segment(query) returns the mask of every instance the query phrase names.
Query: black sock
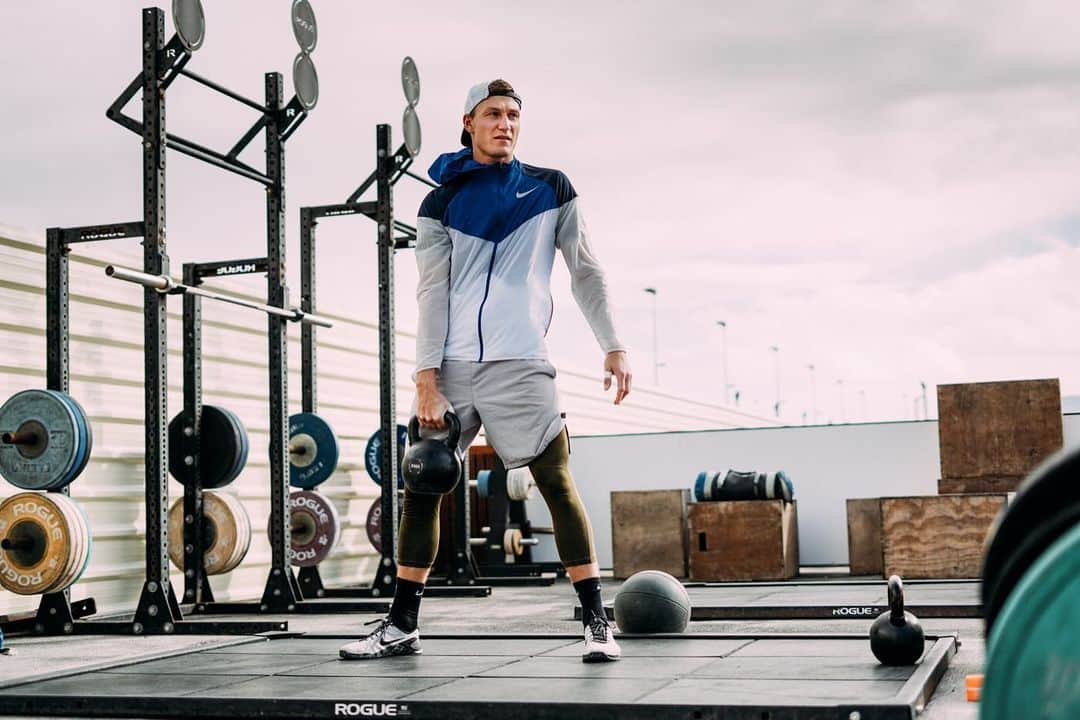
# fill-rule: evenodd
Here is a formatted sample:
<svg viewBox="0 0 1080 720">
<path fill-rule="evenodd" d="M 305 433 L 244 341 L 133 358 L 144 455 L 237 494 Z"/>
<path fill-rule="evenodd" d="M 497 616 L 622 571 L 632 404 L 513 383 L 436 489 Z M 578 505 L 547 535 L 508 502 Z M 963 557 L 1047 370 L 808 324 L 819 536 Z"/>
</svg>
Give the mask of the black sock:
<svg viewBox="0 0 1080 720">
<path fill-rule="evenodd" d="M 578 595 L 582 610 L 582 623 L 587 626 L 592 616 L 606 617 L 602 598 L 600 577 L 583 579 L 572 584 Z"/>
<path fill-rule="evenodd" d="M 399 628 L 407 632 L 411 632 L 417 628 L 419 609 L 424 589 L 424 584 L 398 578 L 394 597 L 389 615 L 394 624 Z"/>
</svg>

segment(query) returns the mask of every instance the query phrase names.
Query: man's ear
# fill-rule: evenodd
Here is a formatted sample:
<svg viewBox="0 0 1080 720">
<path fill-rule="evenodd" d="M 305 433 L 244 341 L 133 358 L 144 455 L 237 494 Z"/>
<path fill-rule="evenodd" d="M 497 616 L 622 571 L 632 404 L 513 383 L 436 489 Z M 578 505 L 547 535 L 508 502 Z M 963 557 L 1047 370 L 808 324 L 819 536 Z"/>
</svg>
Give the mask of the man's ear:
<svg viewBox="0 0 1080 720">
<path fill-rule="evenodd" d="M 473 132 L 473 126 L 472 119 L 471 115 L 467 114 L 463 116 L 463 121 L 464 127 L 471 135 Z"/>
</svg>

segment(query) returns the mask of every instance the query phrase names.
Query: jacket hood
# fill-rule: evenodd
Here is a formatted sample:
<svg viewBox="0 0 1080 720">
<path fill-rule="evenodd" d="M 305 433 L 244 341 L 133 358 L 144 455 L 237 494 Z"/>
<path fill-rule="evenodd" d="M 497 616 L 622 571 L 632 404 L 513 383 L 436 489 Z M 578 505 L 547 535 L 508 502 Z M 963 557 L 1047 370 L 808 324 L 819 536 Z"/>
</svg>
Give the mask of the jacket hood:
<svg viewBox="0 0 1080 720">
<path fill-rule="evenodd" d="M 492 167 L 494 166 L 477 162 L 473 158 L 473 152 L 471 148 L 463 148 L 455 152 L 440 154 L 429 168 L 428 173 L 431 179 L 441 185 L 445 185 L 458 177 L 467 173 Z M 512 164 L 518 164 L 516 157 Z"/>
</svg>

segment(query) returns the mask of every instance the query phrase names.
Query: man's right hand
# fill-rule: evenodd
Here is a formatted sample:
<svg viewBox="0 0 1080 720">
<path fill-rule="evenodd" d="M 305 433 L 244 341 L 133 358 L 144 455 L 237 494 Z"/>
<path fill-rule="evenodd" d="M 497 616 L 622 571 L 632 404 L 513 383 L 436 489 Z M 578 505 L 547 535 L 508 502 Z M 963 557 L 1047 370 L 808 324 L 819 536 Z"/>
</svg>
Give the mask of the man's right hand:
<svg viewBox="0 0 1080 720">
<path fill-rule="evenodd" d="M 444 417 L 450 406 L 444 395 L 439 391 L 436 378 L 436 369 L 432 368 L 418 372 L 416 377 L 417 405 L 416 414 L 421 427 L 438 430 L 447 429 Z"/>
</svg>

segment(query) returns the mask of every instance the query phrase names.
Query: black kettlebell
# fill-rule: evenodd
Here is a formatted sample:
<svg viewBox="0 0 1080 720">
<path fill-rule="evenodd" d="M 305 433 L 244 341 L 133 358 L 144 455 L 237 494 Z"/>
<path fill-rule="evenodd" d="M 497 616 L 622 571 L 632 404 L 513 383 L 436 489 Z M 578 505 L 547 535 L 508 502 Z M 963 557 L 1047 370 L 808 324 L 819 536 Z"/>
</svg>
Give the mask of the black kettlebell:
<svg viewBox="0 0 1080 720">
<path fill-rule="evenodd" d="M 421 438 L 419 431 L 419 419 L 415 416 L 411 417 L 408 427 L 409 444 L 402 461 L 402 472 L 406 488 L 412 492 L 422 494 L 448 494 L 455 488 L 461 474 L 462 462 L 458 452 L 458 444 L 461 432 L 460 421 L 454 413 L 448 411 L 443 417 L 449 427 L 449 435 L 445 440 L 439 439 Z"/>
<path fill-rule="evenodd" d="M 883 665 L 900 666 L 913 665 L 923 655 L 925 643 L 925 634 L 917 617 L 904 610 L 903 590 L 901 578 L 894 574 L 888 581 L 888 598 L 890 610 L 879 615 L 870 628 L 870 642 L 872 652 Z"/>
</svg>

